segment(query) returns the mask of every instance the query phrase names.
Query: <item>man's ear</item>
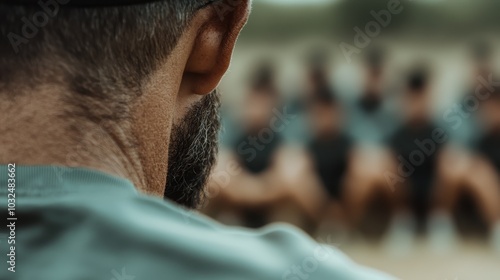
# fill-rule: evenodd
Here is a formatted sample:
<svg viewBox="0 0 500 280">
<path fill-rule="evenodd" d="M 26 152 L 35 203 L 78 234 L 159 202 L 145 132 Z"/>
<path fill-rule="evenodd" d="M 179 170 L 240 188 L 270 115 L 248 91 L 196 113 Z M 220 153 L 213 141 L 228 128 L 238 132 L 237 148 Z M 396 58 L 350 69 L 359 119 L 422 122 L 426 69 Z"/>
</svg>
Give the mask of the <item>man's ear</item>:
<svg viewBox="0 0 500 280">
<path fill-rule="evenodd" d="M 191 52 L 187 61 L 183 76 L 182 87 L 195 94 L 203 95 L 212 92 L 217 86 L 229 66 L 232 54 L 238 35 L 245 24 L 248 18 L 251 0 L 220 0 L 200 10 L 196 16 L 201 17 L 203 21 L 198 30 Z"/>
</svg>

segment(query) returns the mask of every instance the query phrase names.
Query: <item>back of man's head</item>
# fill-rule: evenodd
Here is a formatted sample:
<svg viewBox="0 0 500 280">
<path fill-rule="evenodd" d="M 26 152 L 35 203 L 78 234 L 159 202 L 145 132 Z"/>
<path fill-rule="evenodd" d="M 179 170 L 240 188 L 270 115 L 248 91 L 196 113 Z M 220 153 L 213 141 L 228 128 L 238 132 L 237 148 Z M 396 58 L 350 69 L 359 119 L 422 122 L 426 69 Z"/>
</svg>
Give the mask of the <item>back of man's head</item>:
<svg viewBox="0 0 500 280">
<path fill-rule="evenodd" d="M 60 86 L 83 98 L 95 98 L 112 101 L 108 104 L 119 104 L 125 102 L 130 98 L 141 94 L 141 85 L 145 79 L 172 50 L 185 27 L 195 12 L 206 4 L 207 0 L 143 1 L 149 3 L 115 6 L 93 6 L 83 7 L 66 0 L 42 0 L 40 1 L 17 1 L 21 2 L 33 2 L 33 4 L 16 5 L 11 3 L 1 4 L 14 1 L 0 1 L 0 89 L 1 94 L 18 95 L 42 84 L 48 84 Z M 117 106 L 113 117 L 118 117 L 121 109 Z"/>
<path fill-rule="evenodd" d="M 90 167 L 130 179 L 138 189 L 150 194 L 161 195 L 188 206 L 195 206 L 215 159 L 217 145 L 219 97 L 214 91 L 228 68 L 236 40 L 248 17 L 251 1 L 216 0 L 0 0 L 0 96 L 5 102 L 0 103 L 0 130 L 16 132 L 0 135 L 0 163 L 16 162 L 26 165 L 53 165 Z"/>
</svg>

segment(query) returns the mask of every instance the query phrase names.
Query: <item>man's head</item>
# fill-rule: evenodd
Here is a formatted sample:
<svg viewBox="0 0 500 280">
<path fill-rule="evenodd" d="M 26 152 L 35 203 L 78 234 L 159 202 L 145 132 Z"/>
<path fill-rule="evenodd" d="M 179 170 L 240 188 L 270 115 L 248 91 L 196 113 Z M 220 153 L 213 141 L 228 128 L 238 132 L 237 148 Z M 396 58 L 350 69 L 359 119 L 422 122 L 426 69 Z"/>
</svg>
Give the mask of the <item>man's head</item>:
<svg viewBox="0 0 500 280">
<path fill-rule="evenodd" d="M 382 79 L 384 72 L 386 64 L 386 53 L 384 49 L 380 46 L 374 46 L 367 50 L 364 59 L 364 63 L 366 74 L 368 78 L 368 82 L 375 83 Z"/>
<path fill-rule="evenodd" d="M 332 90 L 328 87 L 324 87 L 311 94 L 308 100 L 308 112 L 311 129 L 314 137 L 319 140 L 327 140 L 337 135 L 341 129 L 342 123 L 342 112 L 340 104 Z"/>
<path fill-rule="evenodd" d="M 428 121 L 429 115 L 430 103 L 433 78 L 430 66 L 425 63 L 415 65 L 409 70 L 405 78 L 405 90 L 403 98 L 403 102 L 401 109 L 408 122 L 416 124 L 420 124 Z"/>
<path fill-rule="evenodd" d="M 267 62 L 261 62 L 255 69 L 250 76 L 248 89 L 244 100 L 245 106 L 241 109 L 242 125 L 245 132 L 251 135 L 258 134 L 260 131 L 268 126 L 270 120 L 273 116 L 273 109 L 279 105 L 280 95 L 276 85 L 276 72 L 274 64 Z"/>
<path fill-rule="evenodd" d="M 313 95 L 319 90 L 329 85 L 330 67 L 330 58 L 328 54 L 329 50 L 318 46 L 313 49 L 309 50 L 306 54 L 305 67 L 305 84 L 306 88 L 304 93 L 308 95 Z"/>
<path fill-rule="evenodd" d="M 62 142 L 72 147 L 81 146 L 85 152 L 75 151 L 76 165 L 98 168 L 129 178 L 142 190 L 151 194 L 166 196 L 188 206 L 194 206 L 199 198 L 198 194 L 214 161 L 218 126 L 218 97 L 214 90 L 228 67 L 235 41 L 248 16 L 250 0 L 230 1 L 188 0 L 146 1 L 142 4 L 82 7 L 66 0 L 42 0 L 30 5 L 0 4 L 0 95 L 11 102 L 0 109 L 5 110 L 5 116 L 14 114 L 14 108 L 21 108 L 27 119 L 36 120 L 30 123 L 19 120 L 20 124 L 28 130 L 38 123 L 39 128 L 53 133 L 38 133 L 31 141 L 15 142 L 9 139 L 11 146 L 37 147 L 45 152 L 39 156 L 22 157 L 6 151 L 0 152 L 0 163 L 15 160 L 21 164 L 48 164 L 69 165 L 61 153 L 70 153 L 71 148 L 62 148 Z M 51 145 L 47 136 L 52 135 L 61 146 Z M 96 138 L 94 130 L 103 130 Z"/>
<path fill-rule="evenodd" d="M 385 82 L 384 72 L 386 67 L 386 54 L 384 50 L 381 46 L 373 46 L 366 51 L 364 58 L 365 83 L 364 90 L 362 93 L 359 104 L 364 111 L 370 113 L 376 112 L 383 103 Z"/>
</svg>

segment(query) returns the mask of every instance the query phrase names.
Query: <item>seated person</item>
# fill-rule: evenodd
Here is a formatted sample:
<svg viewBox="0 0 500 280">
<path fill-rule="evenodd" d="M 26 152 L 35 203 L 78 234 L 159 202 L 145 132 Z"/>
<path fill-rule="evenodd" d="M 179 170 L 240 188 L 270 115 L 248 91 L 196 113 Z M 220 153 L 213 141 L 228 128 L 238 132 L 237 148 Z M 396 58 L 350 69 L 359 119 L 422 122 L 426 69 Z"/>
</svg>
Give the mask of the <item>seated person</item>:
<svg viewBox="0 0 500 280">
<path fill-rule="evenodd" d="M 240 111 L 242 119 L 238 125 L 241 131 L 224 156 L 219 159 L 219 165 L 223 167 L 233 160 L 241 171 L 233 179 L 229 187 L 219 188 L 220 193 L 213 197 L 205 210 L 206 213 L 223 219 L 225 214 L 232 213 L 234 222 L 250 227 L 260 227 L 268 223 L 269 208 L 281 194 L 278 190 L 280 185 L 277 181 L 275 168 L 276 160 L 282 144 L 282 139 L 280 132 L 270 128 L 271 123 L 277 126 L 283 125 L 280 120 L 273 122 L 273 109 L 280 105 L 280 97 L 274 79 L 274 71 L 271 65 L 263 62 L 256 70 L 252 77 L 250 86 Z M 209 185 L 217 184 L 216 180 Z M 271 195 L 273 192 L 276 196 Z"/>
<path fill-rule="evenodd" d="M 500 170 L 500 147 L 499 143 L 500 137 L 500 88 L 494 87 L 492 92 L 488 93 L 488 98 L 481 102 L 478 113 L 483 132 L 470 151 L 452 150 L 446 153 L 440 165 L 441 179 L 444 186 L 440 192 L 439 205 L 442 214 L 450 220 L 451 213 L 459 207 L 459 203 L 465 196 L 473 202 L 474 209 L 467 209 L 468 212 L 477 212 L 491 234 L 491 239 L 493 247 L 500 252 L 500 180 L 499 176 Z M 447 229 L 454 234 L 454 227 Z"/>
<path fill-rule="evenodd" d="M 331 88 L 330 81 L 330 60 L 326 49 L 312 49 L 307 52 L 307 57 L 302 68 L 303 73 L 296 88 L 297 90 L 291 94 L 288 98 L 286 106 L 287 111 L 294 116 L 293 122 L 287 125 L 284 131 L 284 137 L 287 143 L 303 148 L 309 139 L 308 123 L 307 116 L 308 115 L 307 106 L 308 101 L 315 93 L 324 88 Z"/>
<path fill-rule="evenodd" d="M 470 75 L 464 79 L 464 84 L 461 84 L 459 99 L 455 101 L 455 104 L 449 106 L 443 116 L 443 126 L 447 127 L 450 137 L 450 144 L 454 144 L 454 149 L 459 149 L 466 150 L 472 147 L 478 141 L 477 137 L 481 134 L 481 123 L 477 111 L 473 109 L 474 105 L 470 101 L 477 98 L 482 92 L 491 90 L 489 86 L 491 76 L 493 72 L 493 66 L 494 56 L 493 47 L 486 41 L 479 41 L 474 44 L 470 56 Z"/>
<path fill-rule="evenodd" d="M 245 107 L 240 111 L 243 115 L 242 125 L 243 131 L 232 146 L 221 158 L 214 174 L 221 174 L 224 167 L 231 163 L 237 165 L 240 171 L 231 177 L 231 181 L 222 187 L 217 175 L 209 183 L 212 189 L 216 189 L 217 193 L 210 201 L 209 205 L 204 209 L 205 213 L 222 220 L 227 219 L 229 223 L 236 223 L 251 227 L 259 227 L 274 221 L 289 222 L 312 234 L 323 212 L 321 207 L 324 197 L 321 187 L 313 180 L 312 167 L 306 157 L 306 153 L 300 149 L 283 144 L 281 133 L 295 121 L 295 114 L 291 120 L 284 120 L 275 115 L 281 103 L 273 78 L 273 71 L 263 65 L 254 76 L 249 92 L 244 101 Z"/>
<path fill-rule="evenodd" d="M 349 137 L 342 131 L 342 118 L 339 106 L 332 93 L 327 89 L 323 89 L 309 100 L 309 112 L 312 130 L 313 130 L 312 137 L 307 146 L 310 154 L 313 159 L 315 168 L 324 188 L 333 199 L 340 201 L 342 196 L 342 192 L 341 183 L 346 172 L 348 165 L 349 152 L 352 146 L 352 142 Z"/>
<path fill-rule="evenodd" d="M 468 79 L 464 79 L 465 84 L 461 85 L 459 100 L 455 100 L 453 104 L 448 105 L 442 115 L 441 126 L 446 129 L 449 140 L 439 158 L 436 209 L 429 224 L 430 239 L 436 248 L 448 249 L 456 239 L 457 233 L 457 225 L 464 232 L 470 232 L 484 234 L 491 225 L 495 223 L 495 206 L 497 202 L 490 195 L 496 180 L 489 168 L 473 152 L 481 141 L 481 137 L 485 135 L 483 124 L 488 118 L 481 118 L 483 96 L 491 94 L 492 87 L 489 83 L 492 75 L 493 61 L 493 47 L 486 41 L 478 41 L 473 46 L 470 53 L 471 65 L 471 74 Z M 481 185 L 488 185 L 491 187 L 477 188 Z M 481 178 L 486 180 L 482 183 L 478 182 Z M 479 111 L 477 106 L 481 106 Z M 474 100 L 479 103 L 475 104 Z"/>
<path fill-rule="evenodd" d="M 382 220 L 388 220 L 394 197 L 392 190 L 388 187 L 384 174 L 391 166 L 392 160 L 384 142 L 395 129 L 398 119 L 394 114 L 388 90 L 386 74 L 388 69 L 387 64 L 387 58 L 383 49 L 376 46 L 367 50 L 363 63 L 364 77 L 364 88 L 360 95 L 353 100 L 348 100 L 346 108 L 347 123 L 346 127 L 348 135 L 353 140 L 353 147 L 348 165 L 347 175 L 344 181 L 344 193 L 343 197 L 349 214 L 349 220 L 352 228 L 357 228 L 369 235 L 378 235 L 384 228 L 371 230 L 372 226 L 365 222 L 373 219 L 369 215 L 375 214 Z M 374 204 L 381 204 L 388 206 L 386 211 L 369 211 Z"/>
<path fill-rule="evenodd" d="M 471 178 L 470 183 L 477 191 L 474 193 L 477 199 L 477 205 L 483 208 L 482 213 L 484 216 L 491 233 L 492 242 L 496 250 L 500 252 L 500 153 L 500 87 L 496 87 L 490 99 L 486 100 L 483 109 L 483 123 L 487 123 L 487 129 L 485 134 L 481 137 L 476 146 L 477 157 L 475 160 L 475 168 L 470 169 L 468 173 Z"/>
<path fill-rule="evenodd" d="M 402 97 L 401 111 L 403 118 L 403 123 L 390 138 L 389 143 L 397 170 L 393 170 L 398 177 L 393 181 L 396 192 L 399 196 L 398 212 L 409 211 L 416 219 L 419 229 L 423 229 L 433 204 L 433 196 L 435 195 L 436 173 L 438 161 L 446 137 L 436 137 L 438 133 L 445 134 L 444 130 L 436 126 L 431 118 L 430 106 L 432 83 L 431 73 L 427 66 L 416 66 L 409 73 L 406 79 L 404 95 Z"/>
<path fill-rule="evenodd" d="M 347 172 L 351 155 L 352 142 L 349 136 L 344 132 L 342 123 L 344 119 L 342 115 L 342 110 L 333 93 L 328 87 L 322 89 L 318 89 L 316 93 L 311 95 L 307 104 L 310 126 L 312 130 L 311 137 L 307 145 L 307 149 L 308 155 L 313 166 L 313 171 L 317 181 L 329 198 L 326 202 L 325 207 L 324 218 L 326 223 L 335 223 L 346 224 L 347 222 L 343 207 L 343 194 L 344 182 Z"/>
<path fill-rule="evenodd" d="M 352 136 L 357 146 L 372 148 L 377 148 L 384 145 L 384 142 L 395 129 L 398 123 L 394 116 L 394 107 L 391 101 L 389 87 L 389 82 L 387 78 L 388 64 L 387 58 L 384 49 L 376 47 L 367 50 L 362 66 L 363 73 L 362 80 L 363 88 L 359 95 L 348 96 L 350 99 L 346 102 L 347 108 L 348 133 Z"/>
</svg>

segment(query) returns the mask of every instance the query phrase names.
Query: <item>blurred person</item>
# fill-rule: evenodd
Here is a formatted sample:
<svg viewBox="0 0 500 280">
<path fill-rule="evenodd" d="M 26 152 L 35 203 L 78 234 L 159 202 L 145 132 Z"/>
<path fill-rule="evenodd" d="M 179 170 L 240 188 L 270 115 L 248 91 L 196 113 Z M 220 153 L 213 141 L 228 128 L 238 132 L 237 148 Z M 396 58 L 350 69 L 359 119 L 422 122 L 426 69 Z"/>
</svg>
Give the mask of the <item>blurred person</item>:
<svg viewBox="0 0 500 280">
<path fill-rule="evenodd" d="M 207 206 L 205 212 L 210 215 L 227 222 L 257 228 L 276 221 L 292 223 L 311 234 L 314 230 L 320 209 L 318 201 L 324 198 L 313 184 L 309 184 L 310 176 L 306 175 L 306 163 L 302 152 L 287 147 L 283 140 L 282 133 L 295 119 L 295 115 L 291 116 L 286 107 L 282 108 L 282 98 L 275 83 L 275 71 L 273 66 L 267 63 L 262 63 L 257 69 L 252 79 L 249 91 L 243 102 L 241 127 L 243 131 L 229 150 L 221 156 L 219 164 L 215 169 L 215 174 L 221 171 L 230 163 L 237 165 L 238 173 L 233 176 L 227 186 L 220 186 L 220 180 L 216 175 L 208 185 L 217 193 Z"/>
<path fill-rule="evenodd" d="M 438 175 L 438 164 L 444 145 L 448 139 L 446 132 L 443 128 L 437 126 L 433 120 L 431 110 L 434 76 L 429 66 L 424 64 L 413 66 L 405 79 L 404 93 L 401 99 L 401 108 L 403 119 L 403 123 L 390 138 L 389 143 L 393 154 L 394 166 L 392 173 L 396 176 L 389 178 L 397 198 L 396 211 L 388 236 L 388 241 L 401 248 L 410 244 L 414 233 L 424 232 L 429 219 L 429 215 L 434 212 Z"/>
<path fill-rule="evenodd" d="M 2 0 L 0 6 L 0 94 L 4 98 L 0 105 L 0 163 L 0 178 L 3 220 L 7 218 L 7 197 L 15 200 L 15 209 L 10 210 L 17 219 L 0 230 L 1 243 L 11 245 L 0 264 L 0 279 L 45 279 L 56 280 L 89 279 L 294 279 L 393 279 L 384 274 L 356 265 L 338 250 L 324 248 L 296 229 L 281 225 L 271 226 L 258 231 L 227 227 L 183 208 L 199 206 L 204 186 L 217 152 L 218 95 L 213 92 L 229 65 L 232 51 L 239 33 L 246 21 L 250 10 L 250 1 L 171 1 L 99 1 L 41 2 L 32 0 L 16 1 Z M 58 11 L 43 27 L 29 34 L 29 41 L 24 37 L 29 29 L 25 19 L 43 18 L 42 11 Z"/>
<path fill-rule="evenodd" d="M 472 177 L 469 184 L 474 186 L 476 190 L 480 189 L 476 192 L 477 204 L 486 221 L 491 234 L 491 238 L 492 244 L 495 250 L 500 253 L 500 180 L 499 176 L 500 172 L 500 99 L 500 87 L 496 85 L 491 97 L 484 103 L 482 111 L 482 121 L 485 125 L 486 129 L 484 134 L 479 140 L 475 146 L 477 157 L 474 162 L 475 168 L 470 169 L 468 175 Z"/>
<path fill-rule="evenodd" d="M 357 98 L 348 103 L 350 105 L 348 113 L 349 128 L 349 132 L 356 142 L 358 146 L 369 147 L 373 147 L 382 146 L 389 135 L 393 132 L 398 124 L 394 117 L 395 112 L 390 95 L 387 76 L 387 51 L 383 48 L 377 46 L 367 50 L 363 62 L 363 76 L 360 80 L 364 82 L 364 88 L 360 95 L 352 95 Z"/>
<path fill-rule="evenodd" d="M 278 127 L 284 124 L 277 118 L 276 123 L 272 121 L 274 117 L 274 109 L 280 106 L 281 97 L 275 84 L 275 72 L 274 67 L 271 63 L 263 62 L 256 69 L 251 78 L 250 85 L 239 112 L 241 120 L 237 125 L 240 129 L 225 155 L 220 158 L 219 164 L 223 166 L 232 161 L 236 162 L 240 171 L 227 188 L 220 188 L 220 192 L 207 207 L 206 211 L 212 215 L 223 219 L 224 215 L 232 214 L 234 222 L 250 227 L 261 227 L 269 223 L 269 210 L 281 196 L 280 183 L 277 177 L 275 165 L 282 146 L 282 137 L 280 131 L 270 129 L 271 123 Z M 210 184 L 217 184 L 216 180 Z"/>
<path fill-rule="evenodd" d="M 313 175 L 316 179 L 310 181 L 309 188 L 314 187 L 314 182 L 320 185 L 328 198 L 324 202 L 325 211 L 322 211 L 322 220 L 327 227 L 332 226 L 340 229 L 348 226 L 347 216 L 345 211 L 343 198 L 344 182 L 348 170 L 352 149 L 352 141 L 349 136 L 345 133 L 343 110 L 339 101 L 329 87 L 315 89 L 317 91 L 310 96 L 307 105 L 307 109 L 311 132 L 311 138 L 308 142 L 307 146 L 308 158 L 312 167 Z"/>
<path fill-rule="evenodd" d="M 485 222 L 490 234 L 493 247 L 500 253 L 500 179 L 498 175 L 500 171 L 499 139 L 500 133 L 500 87 L 494 86 L 487 99 L 483 100 L 479 106 L 478 116 L 482 125 L 482 132 L 470 151 L 465 152 L 461 151 L 451 151 L 444 157 L 440 167 L 442 174 L 442 182 L 444 186 L 441 191 L 439 199 L 439 206 L 443 216 L 449 219 L 452 213 L 459 207 L 464 198 L 470 199 L 473 205 L 466 205 L 465 211 L 479 214 L 478 218 Z"/>
<path fill-rule="evenodd" d="M 330 81 L 330 60 L 327 51 L 321 48 L 314 48 L 307 51 L 305 61 L 301 70 L 301 75 L 300 84 L 297 86 L 298 90 L 292 93 L 291 97 L 287 100 L 286 105 L 289 112 L 295 116 L 294 121 L 287 126 L 283 134 L 287 143 L 303 148 L 309 139 L 309 135 L 307 115 L 308 115 L 307 108 L 308 99 L 317 92 L 325 88 L 331 88 Z"/>
<path fill-rule="evenodd" d="M 493 228 L 497 218 L 496 210 L 498 202 L 495 187 L 497 180 L 492 168 L 482 159 L 475 155 L 474 151 L 478 149 L 478 145 L 488 133 L 484 125 L 489 119 L 483 112 L 492 107 L 489 101 L 483 102 L 482 95 L 489 94 L 492 89 L 493 66 L 493 49 L 490 42 L 482 40 L 474 43 L 470 49 L 471 69 L 471 78 L 467 81 L 466 92 L 459 96 L 460 101 L 453 104 L 443 115 L 444 124 L 450 137 L 450 141 L 445 146 L 439 159 L 438 170 L 439 181 L 437 202 L 436 206 L 438 209 L 429 223 L 430 239 L 435 248 L 449 249 L 456 238 L 458 229 L 473 232 L 485 233 L 489 229 Z"/>
<path fill-rule="evenodd" d="M 354 147 L 349 165 L 347 178 L 345 182 L 345 200 L 350 219 L 351 227 L 360 228 L 371 235 L 379 235 L 383 230 L 384 225 L 388 220 L 394 199 L 392 190 L 387 185 L 384 172 L 390 169 L 392 163 L 389 151 L 385 146 L 385 141 L 394 130 L 398 122 L 393 106 L 389 97 L 390 93 L 388 89 L 386 76 L 387 66 L 387 54 L 383 48 L 377 46 L 366 50 L 363 63 L 364 77 L 364 88 L 362 93 L 346 103 L 347 123 L 347 133 L 352 138 Z M 374 223 L 375 218 L 381 221 Z"/>
<path fill-rule="evenodd" d="M 286 176 L 290 185 L 287 189 L 295 199 L 295 205 L 302 205 L 302 213 L 308 213 L 308 224 L 309 232 L 316 234 L 332 234 L 331 230 L 344 232 L 346 224 L 346 215 L 342 204 L 342 193 L 344 176 L 346 172 L 351 143 L 350 139 L 344 132 L 344 118 L 340 102 L 334 94 L 330 79 L 330 60 L 327 50 L 320 48 L 308 49 L 303 69 L 303 78 L 300 90 L 288 101 L 288 108 L 294 115 L 294 121 L 286 127 L 285 134 L 289 143 L 295 144 L 287 153 L 289 160 L 295 162 L 294 167 L 286 167 L 291 164 L 284 164 L 285 168 L 297 170 L 294 176 Z"/>
<path fill-rule="evenodd" d="M 484 86 L 490 83 L 490 79 L 493 74 L 493 55 L 494 57 L 493 46 L 487 41 L 483 40 L 475 42 L 471 47 L 469 56 L 471 68 L 470 78 L 465 81 L 463 92 L 458 96 L 459 100 L 451 109 L 444 112 L 443 119 L 450 135 L 450 144 L 454 145 L 456 149 L 460 148 L 465 150 L 470 148 L 478 141 L 477 137 L 481 134 L 481 127 L 479 117 L 474 110 L 468 110 L 471 106 L 466 102 L 470 102 L 470 99 L 475 97 L 478 86 Z"/>
</svg>

